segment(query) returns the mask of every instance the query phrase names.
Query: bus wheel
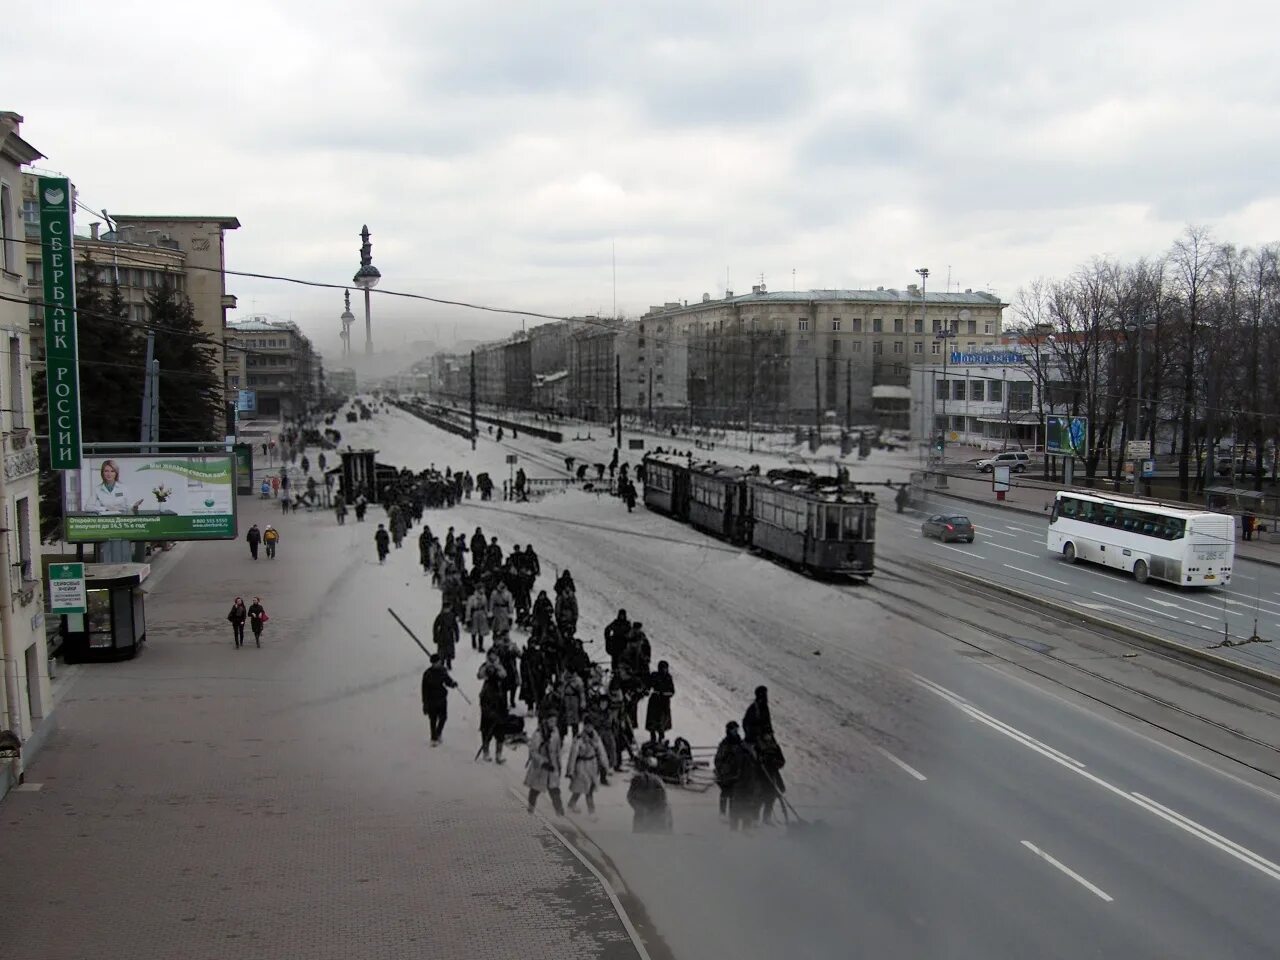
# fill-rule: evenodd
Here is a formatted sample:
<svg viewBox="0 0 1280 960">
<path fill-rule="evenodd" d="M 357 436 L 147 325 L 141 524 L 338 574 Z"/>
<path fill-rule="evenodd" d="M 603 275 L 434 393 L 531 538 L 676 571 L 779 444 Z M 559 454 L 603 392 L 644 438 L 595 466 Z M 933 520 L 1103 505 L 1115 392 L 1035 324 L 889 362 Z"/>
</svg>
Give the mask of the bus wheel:
<svg viewBox="0 0 1280 960">
<path fill-rule="evenodd" d="M 1147 562 L 1143 560 L 1139 560 L 1134 564 L 1133 572 L 1135 579 L 1138 583 L 1146 583 L 1149 578 L 1149 570 Z"/>
<path fill-rule="evenodd" d="M 1063 556 L 1067 563 L 1075 563 L 1077 558 L 1076 550 L 1074 544 L 1071 542 L 1067 542 L 1063 548 Z"/>
</svg>

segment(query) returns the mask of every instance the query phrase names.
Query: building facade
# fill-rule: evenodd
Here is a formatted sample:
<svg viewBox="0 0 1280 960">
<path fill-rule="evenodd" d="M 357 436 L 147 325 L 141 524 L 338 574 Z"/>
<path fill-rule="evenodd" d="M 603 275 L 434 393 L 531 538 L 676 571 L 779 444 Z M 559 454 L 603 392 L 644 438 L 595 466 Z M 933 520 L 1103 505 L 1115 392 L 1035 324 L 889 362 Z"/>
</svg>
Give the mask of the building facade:
<svg viewBox="0 0 1280 960">
<path fill-rule="evenodd" d="M 253 409 L 240 412 L 241 420 L 258 418 L 287 420 L 297 417 L 318 400 L 318 359 L 309 340 L 293 322 L 252 316 L 248 320 L 228 324 L 226 334 L 229 369 L 227 376 L 228 391 L 233 397 L 243 390 L 253 393 Z"/>
<path fill-rule="evenodd" d="M 568 340 L 568 384 L 565 402 L 571 415 L 587 420 L 608 421 L 615 414 L 615 376 L 619 336 L 623 329 L 623 324 L 617 321 L 588 317 L 573 322 Z"/>
<path fill-rule="evenodd" d="M 1039 379 L 1022 344 L 1010 337 L 994 349 L 978 352 L 950 351 L 947 363 L 931 363 L 911 369 L 911 439 L 933 445 L 944 433 L 947 442 L 987 449 L 1032 449 L 1043 445 Z"/>
<path fill-rule="evenodd" d="M 0 491 L 3 513 L 3 531 L 9 564 L 0 579 L 8 588 L 0 599 L 0 643 L 3 647 L 5 677 L 0 689 L 0 728 L 12 731 L 23 744 L 23 763 L 29 763 L 52 728 L 52 704 L 44 617 L 43 578 L 39 549 L 39 459 L 35 436 L 31 381 L 32 367 L 24 245 L 18 240 L 25 237 L 19 205 L 23 184 L 21 166 L 37 161 L 42 155 L 19 136 L 21 115 L 0 111 L 0 294 L 0 337 L 6 345 L 6 358 L 0 365 L 0 396 L 4 400 L 0 418 L 4 463 Z M 0 760 L 0 796 L 13 784 L 15 770 L 12 761 Z"/>
</svg>

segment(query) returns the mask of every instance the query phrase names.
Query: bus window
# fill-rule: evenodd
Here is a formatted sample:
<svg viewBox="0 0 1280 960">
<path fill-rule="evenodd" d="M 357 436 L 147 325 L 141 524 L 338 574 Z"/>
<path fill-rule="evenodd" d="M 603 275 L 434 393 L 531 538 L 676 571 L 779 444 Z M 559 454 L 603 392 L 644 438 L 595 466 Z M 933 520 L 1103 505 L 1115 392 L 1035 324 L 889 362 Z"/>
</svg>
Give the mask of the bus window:
<svg viewBox="0 0 1280 960">
<path fill-rule="evenodd" d="M 1185 533 L 1186 521 L 1179 518 L 1167 518 L 1165 524 L 1165 538 L 1171 540 L 1181 539 Z"/>
<path fill-rule="evenodd" d="M 837 506 L 826 506 L 821 508 L 823 516 L 823 539 L 830 541 L 836 541 L 840 540 L 841 527 L 840 516 L 842 507 Z"/>
<path fill-rule="evenodd" d="M 1107 504 L 1102 506 L 1101 515 L 1101 524 L 1111 527 L 1117 526 L 1117 517 L 1118 509 L 1113 505 Z"/>
<path fill-rule="evenodd" d="M 843 539 L 847 541 L 859 541 L 863 539 L 862 532 L 862 522 L 863 510 L 859 507 L 844 507 L 842 511 L 843 517 Z"/>
</svg>

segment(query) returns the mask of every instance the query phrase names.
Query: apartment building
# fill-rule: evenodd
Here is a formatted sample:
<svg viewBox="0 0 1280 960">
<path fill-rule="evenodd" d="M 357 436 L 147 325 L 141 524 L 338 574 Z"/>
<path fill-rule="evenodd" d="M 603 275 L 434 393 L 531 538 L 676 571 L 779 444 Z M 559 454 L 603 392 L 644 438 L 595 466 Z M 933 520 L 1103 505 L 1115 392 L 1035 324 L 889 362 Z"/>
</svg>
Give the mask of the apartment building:
<svg viewBox="0 0 1280 960">
<path fill-rule="evenodd" d="M 228 361 L 227 384 L 228 395 L 236 396 L 242 390 L 251 392 L 252 410 L 241 412 L 241 419 L 259 418 L 287 420 L 301 415 L 316 400 L 318 359 L 311 342 L 293 322 L 255 315 L 243 321 L 228 323 L 226 331 Z"/>
</svg>

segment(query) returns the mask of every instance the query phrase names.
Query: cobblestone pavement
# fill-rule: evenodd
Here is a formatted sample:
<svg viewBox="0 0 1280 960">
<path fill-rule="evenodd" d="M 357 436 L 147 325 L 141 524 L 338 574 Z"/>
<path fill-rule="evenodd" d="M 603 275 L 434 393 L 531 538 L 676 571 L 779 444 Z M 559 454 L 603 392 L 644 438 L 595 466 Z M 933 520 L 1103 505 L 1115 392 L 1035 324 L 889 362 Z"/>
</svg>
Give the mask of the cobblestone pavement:
<svg viewBox="0 0 1280 960">
<path fill-rule="evenodd" d="M 455 696 L 444 747 L 429 750 L 417 695 L 423 655 L 384 612 L 391 604 L 425 637 L 439 594 L 373 561 L 374 522 L 336 528 L 329 513 L 282 518 L 257 501 L 242 501 L 242 526 L 267 519 L 283 528 L 279 560 L 251 562 L 243 543 L 192 544 L 148 603 L 149 646 L 135 662 L 87 666 L 60 706 L 60 731 L 26 776 L 33 789 L 12 793 L 0 805 L 0 893 L 5 904 L 4 955 L 29 960 L 173 958 L 511 958 L 622 958 L 636 955 L 599 884 L 539 822 L 522 811 L 493 767 L 473 763 L 476 716 Z M 234 649 L 224 615 L 235 595 L 261 595 L 272 616 L 261 648 Z"/>
</svg>

